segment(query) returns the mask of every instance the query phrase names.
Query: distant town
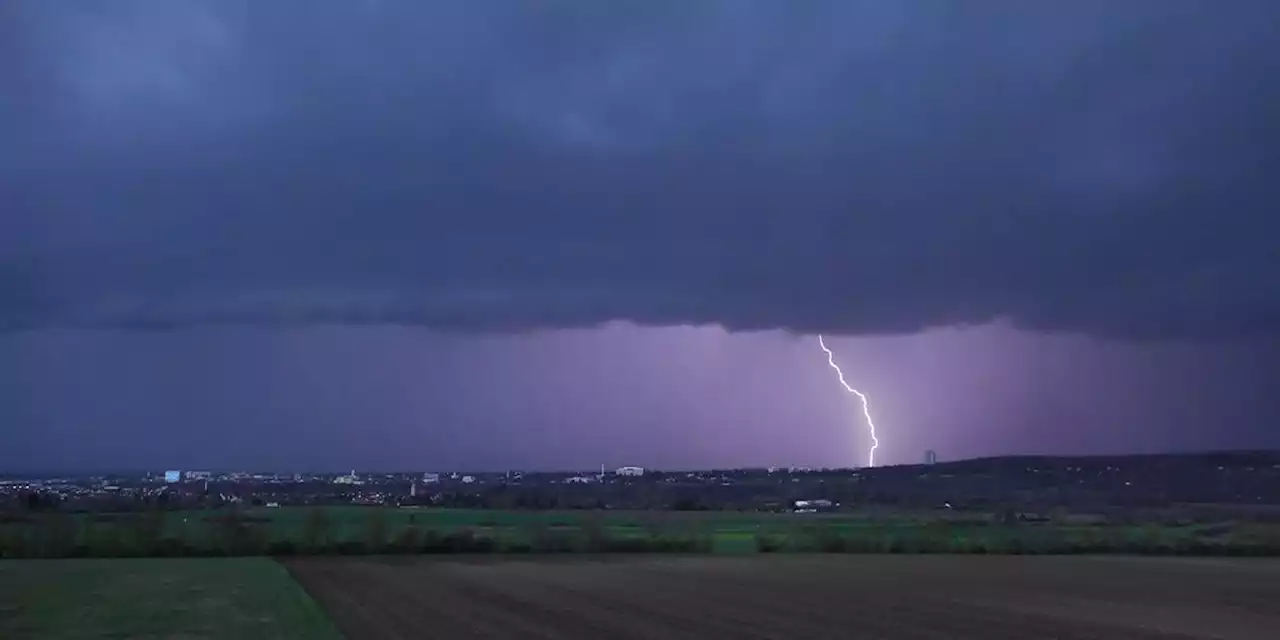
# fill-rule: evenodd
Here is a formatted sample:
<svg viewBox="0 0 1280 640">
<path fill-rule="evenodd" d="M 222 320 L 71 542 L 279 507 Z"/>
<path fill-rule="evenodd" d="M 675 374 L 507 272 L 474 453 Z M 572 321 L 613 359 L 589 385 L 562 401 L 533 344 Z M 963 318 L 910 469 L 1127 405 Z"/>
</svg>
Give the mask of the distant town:
<svg viewBox="0 0 1280 640">
<path fill-rule="evenodd" d="M 1280 506 L 1280 451 L 1097 457 L 1007 457 L 941 462 L 930 451 L 924 464 L 858 469 L 780 468 L 734 469 L 672 472 L 631 466 L 585 472 L 449 472 L 445 471 L 306 473 L 194 470 L 160 470 L 135 474 L 41 477 L 0 475 L 0 504 L 11 507 L 52 507 L 72 511 L 127 511 L 159 505 L 170 509 L 205 508 L 232 505 L 263 507 L 339 504 L 504 509 L 628 509 L 790 511 L 836 511 L 882 506 L 987 511 L 1003 505 L 1100 509 L 1146 507 L 1193 503 Z"/>
</svg>

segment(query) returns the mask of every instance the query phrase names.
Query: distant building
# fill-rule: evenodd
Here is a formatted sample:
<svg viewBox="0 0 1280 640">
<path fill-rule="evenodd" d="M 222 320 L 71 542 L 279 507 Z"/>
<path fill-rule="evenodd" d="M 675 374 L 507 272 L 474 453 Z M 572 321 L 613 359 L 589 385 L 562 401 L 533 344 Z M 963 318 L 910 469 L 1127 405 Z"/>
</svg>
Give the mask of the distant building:
<svg viewBox="0 0 1280 640">
<path fill-rule="evenodd" d="M 167 483 L 176 483 L 180 481 L 182 477 L 181 471 L 175 470 L 168 470 L 164 472 L 164 481 Z"/>
<path fill-rule="evenodd" d="M 625 476 L 636 477 L 643 476 L 645 472 L 644 468 L 633 466 L 626 466 L 615 469 L 615 475 L 620 476 Z"/>
<path fill-rule="evenodd" d="M 471 475 L 463 475 L 460 480 L 464 484 L 471 484 L 476 482 L 476 478 Z"/>
<path fill-rule="evenodd" d="M 811 513 L 829 510 L 835 506 L 831 500 L 825 499 L 816 499 L 812 500 L 796 500 L 794 503 L 794 511 L 797 513 Z"/>
<path fill-rule="evenodd" d="M 924 456 L 924 464 L 929 465 L 934 465 L 937 461 L 937 456 L 935 450 L 926 450 Z"/>
<path fill-rule="evenodd" d="M 359 485 L 363 483 L 356 474 L 353 469 L 349 475 L 341 476 L 334 479 L 333 484 Z"/>
<path fill-rule="evenodd" d="M 189 481 L 207 480 L 212 477 L 212 472 L 206 471 L 186 471 L 184 474 L 185 479 Z"/>
<path fill-rule="evenodd" d="M 423 474 L 422 481 L 425 484 L 434 484 L 440 482 L 440 474 L 432 472 L 427 472 Z"/>
</svg>

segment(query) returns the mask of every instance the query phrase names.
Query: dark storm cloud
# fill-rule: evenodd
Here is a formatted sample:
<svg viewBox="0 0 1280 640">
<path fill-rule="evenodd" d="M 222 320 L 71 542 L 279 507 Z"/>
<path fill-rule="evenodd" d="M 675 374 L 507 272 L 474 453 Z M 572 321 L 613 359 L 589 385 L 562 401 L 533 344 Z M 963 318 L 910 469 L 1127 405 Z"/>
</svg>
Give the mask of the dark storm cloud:
<svg viewBox="0 0 1280 640">
<path fill-rule="evenodd" d="M 1275 249 L 1280 92 L 1280 6 L 1269 0 L 912 3 L 899 0 L 796 2 L 313 2 L 71 1 L 3 4 L 0 97 L 0 326 L 101 324 L 151 328 L 203 323 L 396 322 L 466 330 L 585 325 L 611 319 L 835 332 L 899 332 L 1006 317 L 1028 327 L 1140 338 L 1197 338 L 1276 333 L 1280 326 L 1280 255 Z"/>
</svg>

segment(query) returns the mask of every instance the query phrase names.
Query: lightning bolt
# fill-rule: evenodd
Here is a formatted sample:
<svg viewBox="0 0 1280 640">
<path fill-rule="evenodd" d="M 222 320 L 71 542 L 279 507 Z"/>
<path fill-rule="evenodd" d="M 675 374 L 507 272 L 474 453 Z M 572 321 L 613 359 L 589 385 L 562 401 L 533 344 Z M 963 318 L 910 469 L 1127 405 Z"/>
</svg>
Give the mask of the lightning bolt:
<svg viewBox="0 0 1280 640">
<path fill-rule="evenodd" d="M 867 396 L 847 383 L 840 368 L 835 362 L 833 352 L 824 344 L 823 335 L 818 334 L 818 343 L 827 356 L 829 366 L 836 371 L 839 381 L 848 392 L 859 398 L 864 416 L 868 427 L 872 443 L 869 451 L 868 466 L 875 467 L 875 452 L 878 446 L 878 440 L 876 436 L 876 429 L 869 410 L 869 405 Z"/>
</svg>

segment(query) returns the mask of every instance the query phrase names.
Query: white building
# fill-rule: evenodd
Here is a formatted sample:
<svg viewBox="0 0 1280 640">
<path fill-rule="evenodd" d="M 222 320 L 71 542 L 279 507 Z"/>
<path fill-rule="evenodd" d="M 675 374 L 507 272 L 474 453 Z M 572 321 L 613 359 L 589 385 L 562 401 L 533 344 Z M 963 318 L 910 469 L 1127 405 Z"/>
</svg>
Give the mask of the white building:
<svg viewBox="0 0 1280 640">
<path fill-rule="evenodd" d="M 440 474 L 433 472 L 427 472 L 423 474 L 422 481 L 425 484 L 434 484 L 440 482 Z"/>
<path fill-rule="evenodd" d="M 816 499 L 814 500 L 795 500 L 794 507 L 797 512 L 811 513 L 823 509 L 828 509 L 834 506 L 832 501 L 827 499 Z"/>
<path fill-rule="evenodd" d="M 332 481 L 335 484 L 358 485 L 363 483 L 356 474 L 354 470 L 352 470 L 349 475 L 339 476 Z"/>
<path fill-rule="evenodd" d="M 636 477 L 644 475 L 645 471 L 642 467 L 630 466 L 626 466 L 615 469 L 615 475 L 620 476 L 625 476 Z"/>
</svg>

